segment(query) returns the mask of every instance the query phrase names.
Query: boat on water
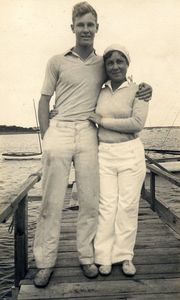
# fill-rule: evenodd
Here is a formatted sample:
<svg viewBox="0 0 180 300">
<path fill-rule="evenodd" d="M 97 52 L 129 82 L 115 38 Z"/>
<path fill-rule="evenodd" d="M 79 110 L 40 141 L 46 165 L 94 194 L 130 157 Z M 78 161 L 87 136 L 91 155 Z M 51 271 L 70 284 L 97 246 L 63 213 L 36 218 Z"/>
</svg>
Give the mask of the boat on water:
<svg viewBox="0 0 180 300">
<path fill-rule="evenodd" d="M 180 172 L 180 156 L 176 157 L 166 158 L 153 159 L 146 154 L 145 156 L 148 163 L 153 164 L 157 167 L 161 168 L 162 170 L 174 173 L 179 172 Z M 149 172 L 148 169 L 147 172 Z"/>
<path fill-rule="evenodd" d="M 2 155 L 3 159 L 8 160 L 34 160 L 41 159 L 42 155 L 42 153 L 28 152 L 10 152 L 6 153 L 2 153 Z"/>
<path fill-rule="evenodd" d="M 3 159 L 8 160 L 34 160 L 41 159 L 42 155 L 42 148 L 40 136 L 40 132 L 38 130 L 37 132 L 39 140 L 40 151 L 39 153 L 33 152 L 21 152 L 23 151 L 16 152 L 12 152 L 2 153 L 2 155 Z M 36 121 L 36 125 L 38 129 L 38 122 L 37 117 L 35 103 L 33 98 L 34 109 Z"/>
<path fill-rule="evenodd" d="M 169 171 L 174 173 L 175 172 L 180 172 L 180 157 L 174 157 L 172 158 L 156 159 L 156 162 L 160 164 L 162 166 Z"/>
<path fill-rule="evenodd" d="M 175 172 L 180 172 L 180 160 L 178 161 L 179 160 L 174 160 L 170 161 L 163 159 L 165 160 L 161 159 L 163 160 L 158 161 L 160 160 L 156 160 L 156 163 L 157 161 L 159 165 L 162 166 L 162 167 L 170 172 L 177 173 Z"/>
</svg>

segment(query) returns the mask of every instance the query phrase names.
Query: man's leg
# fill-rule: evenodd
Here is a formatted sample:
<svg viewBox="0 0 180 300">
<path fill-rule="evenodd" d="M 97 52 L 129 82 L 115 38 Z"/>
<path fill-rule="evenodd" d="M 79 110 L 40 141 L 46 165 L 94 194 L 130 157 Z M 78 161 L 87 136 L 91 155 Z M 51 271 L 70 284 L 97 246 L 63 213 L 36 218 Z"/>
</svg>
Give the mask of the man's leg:
<svg viewBox="0 0 180 300">
<path fill-rule="evenodd" d="M 77 228 L 77 247 L 80 261 L 81 265 L 93 265 L 94 257 L 93 241 L 96 233 L 97 228 L 98 216 L 99 192 L 99 183 L 98 160 L 98 155 L 97 134 L 96 127 L 92 124 L 88 122 L 84 124 L 77 126 L 76 137 L 76 154 L 74 159 L 75 163 L 75 172 L 77 187 L 77 195 L 79 203 L 79 214 Z M 85 275 L 89 277 L 93 277 L 97 276 L 98 272 L 97 268 L 92 267 L 92 271 L 89 276 L 83 268 Z"/>
<path fill-rule="evenodd" d="M 50 127 L 46 133 L 43 143 L 43 154 L 42 163 L 43 167 L 42 188 L 42 203 L 35 236 L 34 247 L 34 252 L 37 268 L 42 269 L 46 269 L 53 268 L 56 262 L 60 232 L 62 210 L 67 188 L 70 169 L 71 165 L 72 151 L 71 147 L 68 147 L 68 140 L 65 141 L 65 133 L 63 137 L 60 129 Z"/>
</svg>

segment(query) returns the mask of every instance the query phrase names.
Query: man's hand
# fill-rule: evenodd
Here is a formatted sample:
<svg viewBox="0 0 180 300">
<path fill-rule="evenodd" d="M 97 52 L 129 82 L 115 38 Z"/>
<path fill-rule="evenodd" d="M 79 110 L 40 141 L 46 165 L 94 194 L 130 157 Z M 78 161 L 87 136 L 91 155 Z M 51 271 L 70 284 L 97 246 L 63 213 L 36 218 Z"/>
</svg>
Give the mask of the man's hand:
<svg viewBox="0 0 180 300">
<path fill-rule="evenodd" d="M 101 123 L 102 116 L 100 114 L 92 113 L 94 114 L 90 114 L 92 115 L 87 119 L 95 123 L 96 124 L 100 125 Z"/>
<path fill-rule="evenodd" d="M 140 85 L 139 83 L 139 89 L 136 93 L 136 97 L 140 98 L 138 99 L 141 100 L 147 101 L 151 100 L 152 94 L 152 87 L 149 85 L 145 83 L 141 83 Z"/>
<path fill-rule="evenodd" d="M 49 113 L 49 119 L 51 119 L 57 115 L 58 114 L 58 110 L 56 109 L 52 109 Z"/>
</svg>

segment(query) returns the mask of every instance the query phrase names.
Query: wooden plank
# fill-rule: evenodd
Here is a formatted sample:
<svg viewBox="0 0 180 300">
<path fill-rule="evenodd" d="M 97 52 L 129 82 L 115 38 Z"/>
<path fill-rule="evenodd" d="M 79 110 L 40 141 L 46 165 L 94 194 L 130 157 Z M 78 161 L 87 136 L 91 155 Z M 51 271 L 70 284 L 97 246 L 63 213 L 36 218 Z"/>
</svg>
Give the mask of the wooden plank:
<svg viewBox="0 0 180 300">
<path fill-rule="evenodd" d="M 59 272 L 59 277 L 56 272 L 56 277 L 51 276 L 51 284 L 58 285 L 62 283 L 82 283 L 89 282 L 89 279 L 87 278 L 84 279 L 84 274 L 83 277 L 78 274 L 73 276 L 62 276 Z M 157 274 L 137 274 L 135 278 L 133 278 L 134 281 L 147 280 L 153 280 L 164 279 L 165 276 L 166 278 L 167 279 L 179 279 L 179 277 L 180 273 L 169 273 L 165 274 L 159 273 L 155 273 Z M 125 277 L 122 272 L 118 272 L 117 274 L 112 271 L 111 276 L 102 276 L 100 275 L 96 278 L 95 282 L 99 284 L 101 283 L 99 282 L 106 282 L 108 288 L 108 283 L 114 281 L 119 281 L 119 285 L 123 279 L 129 281 L 133 279 L 129 277 L 125 278 Z M 24 279 L 22 284 L 20 285 L 26 285 L 33 286 L 33 278 L 29 279 Z M 34 277 L 35 275 L 37 273 L 34 273 Z M 77 281 L 77 277 L 78 275 L 78 279 Z"/>
<path fill-rule="evenodd" d="M 135 252 L 137 256 L 137 251 L 141 250 L 144 254 L 145 255 L 147 254 L 145 254 L 147 250 L 152 254 L 152 253 L 156 252 L 158 246 L 156 247 L 157 246 L 153 244 L 151 245 L 137 245 L 136 243 L 135 248 Z M 70 245 L 67 243 L 66 245 L 62 244 L 59 247 L 59 251 L 64 252 L 68 251 L 71 252 L 77 251 L 77 248 L 75 242 L 74 245 Z M 174 243 L 173 242 L 172 247 L 177 247 L 178 254 L 180 252 L 179 249 L 179 243 Z M 162 250 L 166 251 L 167 249 L 167 243 L 165 246 L 164 244 L 161 246 Z M 167 253 L 168 255 L 168 250 Z"/>
<path fill-rule="evenodd" d="M 11 216 L 15 211 L 17 208 L 17 206 L 21 200 L 25 197 L 28 192 L 34 185 L 36 183 L 41 179 L 41 169 L 39 169 L 35 174 L 31 174 L 25 182 L 19 187 L 16 190 L 7 200 L 7 203 L 3 203 L 2 204 L 0 207 L 0 223 L 6 222 Z"/>
<path fill-rule="evenodd" d="M 147 227 L 147 224 L 143 223 L 139 223 L 138 230 L 138 235 L 141 236 L 146 235 L 159 236 L 168 235 L 172 236 L 172 233 L 163 225 L 165 224 L 154 224 L 151 226 Z M 74 232 L 74 237 L 76 237 L 76 235 L 75 235 L 77 231 L 77 226 L 76 224 L 62 223 L 61 226 L 61 234 L 67 234 L 67 238 L 68 236 L 68 234 L 73 234 Z"/>
<path fill-rule="evenodd" d="M 161 176 L 161 177 L 179 187 L 180 187 L 180 182 L 179 178 L 174 175 L 169 173 L 168 171 L 168 173 L 162 170 L 161 170 L 158 168 L 149 164 L 146 164 L 146 165 L 149 170 L 157 175 Z"/>
<path fill-rule="evenodd" d="M 143 256 L 156 256 L 156 257 L 165 255 L 163 256 L 171 255 L 175 257 L 180 255 L 180 247 L 173 248 L 167 247 L 165 248 L 155 248 L 153 252 L 152 249 L 146 249 L 146 251 L 143 250 L 145 249 L 135 249 L 135 256 L 139 256 L 141 260 L 142 255 Z M 68 251 L 68 247 L 66 251 L 64 251 L 62 250 L 60 246 L 59 248 L 58 257 L 60 259 L 69 258 L 69 259 L 73 258 L 77 258 L 78 256 L 78 255 L 77 251 L 72 251 L 74 252 Z"/>
<path fill-rule="evenodd" d="M 177 216 L 175 212 L 171 211 L 173 210 L 171 209 L 165 205 L 162 201 L 155 199 L 155 210 L 159 217 L 174 230 L 179 234 L 180 234 L 180 220 L 179 216 Z M 145 193 L 145 197 L 148 202 L 151 203 L 151 198 L 150 194 L 146 189 Z"/>
<path fill-rule="evenodd" d="M 135 265 L 142 264 L 161 264 L 180 263 L 180 254 L 175 254 L 177 255 L 172 254 L 171 256 L 169 253 L 168 257 L 168 261 L 167 259 L 167 255 L 158 255 L 160 256 L 155 255 L 143 256 L 135 256 L 133 260 L 133 261 Z M 57 256 L 56 267 L 58 268 L 71 267 L 75 267 L 80 266 L 79 262 L 78 257 L 71 257 L 71 259 L 67 258 L 63 257 L 65 258 L 60 257 L 59 252 Z M 32 261 L 31 265 L 34 269 L 35 267 L 35 261 Z M 179 270 L 179 266 L 177 266 L 177 270 Z"/>
<path fill-rule="evenodd" d="M 149 162 L 158 167 L 158 169 L 159 169 L 170 174 L 171 174 L 169 171 L 160 164 L 157 162 L 158 161 L 151 158 L 146 154 L 145 153 L 145 157 L 148 161 L 146 163 L 146 167 L 148 167 L 149 163 Z"/>
<path fill-rule="evenodd" d="M 144 219 L 144 223 L 142 219 L 141 221 L 138 225 L 138 233 L 140 230 L 144 230 L 146 232 L 147 229 L 149 232 L 154 230 L 154 229 L 159 231 L 166 232 L 170 234 L 173 234 L 169 231 L 169 227 L 165 226 L 165 225 L 162 221 L 158 222 L 154 222 L 148 225 L 147 224 L 147 223 Z M 70 223 L 71 222 L 66 222 L 63 220 L 61 224 L 61 232 L 76 232 L 77 228 L 77 224 L 73 221 Z M 146 227 L 146 231 L 145 229 Z"/>
<path fill-rule="evenodd" d="M 157 294 L 157 300 L 158 298 L 158 293 L 172 293 L 172 289 L 174 293 L 180 293 L 180 279 L 175 278 L 167 278 L 169 279 L 141 280 L 132 280 L 112 281 L 108 281 L 108 287 L 105 281 L 98 282 L 89 280 L 88 282 L 76 283 L 60 283 L 59 285 L 55 284 L 50 281 L 48 287 L 42 290 L 35 287 L 34 286 L 22 285 L 20 291 L 18 299 L 20 300 L 39 299 L 64 299 L 72 297 L 74 298 L 78 297 L 82 299 L 86 299 L 87 297 L 108 296 L 110 297 L 115 296 L 123 296 L 134 293 L 144 294 L 149 293 Z"/>
<path fill-rule="evenodd" d="M 12 206 L 11 208 L 9 203 L 0 203 L 0 223 L 4 223 L 6 221 L 8 214 L 9 216 L 12 212 Z"/>
<path fill-rule="evenodd" d="M 156 215 L 158 214 L 151 215 L 153 214 L 142 213 L 140 215 L 139 213 L 138 220 L 144 222 L 142 221 L 148 222 L 149 220 L 153 220 L 153 223 L 157 223 L 161 224 L 162 222 L 162 220 L 159 220 L 158 216 Z M 62 217 L 62 223 L 77 223 L 77 215 L 73 215 L 73 213 L 70 213 Z M 63 210 L 66 212 L 68 211 Z"/>
<path fill-rule="evenodd" d="M 138 233 L 137 235 L 136 244 L 144 242 L 145 243 L 149 242 L 147 243 L 151 244 L 156 242 L 158 246 L 158 244 L 174 242 L 178 243 L 178 242 L 172 234 L 156 235 L 150 235 L 150 237 L 143 233 Z M 60 244 L 64 242 L 64 240 L 66 241 L 70 240 L 71 241 L 76 239 L 76 233 L 67 232 L 65 233 L 61 232 L 60 237 Z M 180 242 L 179 243 L 180 245 Z"/>
<path fill-rule="evenodd" d="M 121 300 L 133 299 L 138 300 L 136 299 L 143 300 L 149 299 L 153 300 L 157 300 L 155 299 L 161 300 L 165 299 L 166 300 L 176 300 L 180 299 L 180 295 L 179 293 L 161 294 L 158 293 L 158 296 L 157 294 L 144 294 L 128 295 L 114 295 L 113 298 L 109 298 L 109 296 L 97 297 L 89 297 L 85 299 L 92 300 Z M 66 298 L 66 299 L 67 300 L 73 299 L 78 300 L 82 300 L 82 298 L 77 297 L 75 298 Z M 51 298 L 51 300 L 57 300 L 57 298 Z M 64 297 L 60 299 L 65 299 Z M 146 295 L 147 295 L 147 299 L 146 296 Z M 133 298 L 134 297 L 136 298 Z"/>
<path fill-rule="evenodd" d="M 88 277 L 87 279 L 82 277 L 77 273 L 77 275 L 67 276 L 63 276 L 59 274 L 59 276 L 58 277 L 56 272 L 56 277 L 51 276 L 51 284 L 58 285 L 59 285 L 63 283 L 84 283 L 89 282 L 89 281 Z M 179 277 L 180 273 L 169 273 L 165 274 L 159 273 L 155 273 L 157 274 L 137 274 L 135 278 L 133 280 L 136 282 L 142 280 L 158 280 L 166 278 L 167 279 L 175 279 L 179 280 Z M 111 276 L 103 276 L 99 275 L 96 279 L 95 283 L 99 284 L 102 282 L 106 282 L 108 289 L 108 283 L 114 281 L 118 281 L 120 285 L 122 280 L 127 280 L 125 281 L 130 281 L 133 279 L 129 277 L 125 278 L 125 277 L 121 271 L 117 274 L 112 271 Z M 33 278 L 29 279 L 24 279 L 22 284 L 20 285 L 22 286 L 24 285 L 33 286 Z M 32 277 L 34 274 L 34 277 L 36 273 L 31 273 Z M 77 281 L 77 277 L 78 275 L 78 279 Z"/>
<path fill-rule="evenodd" d="M 167 239 L 167 243 L 165 243 L 165 237 L 163 240 L 159 238 L 159 241 L 157 238 L 156 240 L 152 239 L 152 241 L 147 237 L 143 237 L 140 239 L 139 240 L 137 235 L 138 242 L 137 240 L 135 247 L 137 249 L 142 248 L 140 249 L 147 248 L 152 248 L 150 249 L 162 247 L 167 248 L 168 243 L 170 243 L 172 247 L 179 247 L 180 242 L 178 240 L 174 239 L 174 236 L 169 238 L 168 236 Z M 69 246 L 67 247 L 76 246 L 76 240 L 61 240 L 58 247 Z"/>
<path fill-rule="evenodd" d="M 147 233 L 146 233 L 143 231 L 139 232 L 137 236 L 137 241 L 144 237 L 145 238 L 147 238 L 147 235 L 148 233 L 150 238 L 151 236 L 151 242 L 157 240 L 158 242 L 162 241 L 166 242 L 166 240 L 172 241 L 173 239 L 174 241 L 172 234 L 168 232 L 167 232 L 164 230 L 161 235 L 161 232 L 159 231 L 157 231 L 156 234 L 153 235 L 153 230 L 147 230 Z M 61 231 L 60 238 L 61 241 L 66 240 L 76 239 L 76 232 L 65 232 Z"/>
<path fill-rule="evenodd" d="M 171 162 L 176 161 L 174 162 L 179 161 L 180 161 L 180 157 L 170 157 L 166 158 L 159 158 L 155 160 L 158 162 Z"/>
<path fill-rule="evenodd" d="M 163 240 L 160 236 L 158 240 L 157 238 L 156 240 L 152 238 L 151 240 L 147 237 L 145 236 L 140 239 L 139 238 L 137 235 L 137 239 L 135 247 L 136 249 L 141 248 L 141 249 L 146 248 L 157 248 L 162 247 L 167 248 L 167 245 L 169 242 L 170 243 L 172 247 L 178 247 L 179 245 L 179 241 L 174 239 L 174 235 L 173 237 L 167 237 L 167 244 L 166 241 L 164 236 Z M 59 247 L 64 246 L 76 246 L 76 240 L 71 240 L 63 239 L 65 240 L 60 240 Z"/>
<path fill-rule="evenodd" d="M 151 278 L 157 278 L 156 275 L 158 275 L 164 278 L 165 277 L 170 276 L 179 277 L 180 273 L 180 268 L 176 263 L 174 263 L 169 264 L 142 264 L 136 265 L 137 269 L 137 272 L 133 279 L 136 280 L 140 278 L 143 279 L 143 276 L 147 275 Z M 58 278 L 59 278 L 65 282 L 69 282 L 74 278 L 77 282 L 77 275 L 78 277 L 78 281 L 89 281 L 89 279 L 85 277 L 84 276 L 81 267 L 78 266 L 74 267 L 66 267 L 58 268 L 56 265 L 52 276 L 52 280 L 56 280 L 57 282 Z M 118 280 L 123 279 L 125 278 L 123 274 L 121 269 L 121 265 L 113 265 L 113 267 L 112 272 L 110 276 L 104 277 L 99 275 L 95 280 L 101 281 L 102 280 L 106 280 L 111 281 L 114 279 Z M 31 267 L 26 277 L 26 283 L 27 283 L 29 279 L 33 279 L 35 274 L 36 274 L 37 270 L 34 264 L 34 268 Z M 23 280 L 22 284 L 25 284 L 25 280 Z M 129 279 L 131 279 L 130 276 Z"/>
<path fill-rule="evenodd" d="M 139 294 L 133 295 L 132 294 L 127 296 L 126 299 L 137 300 L 144 300 L 149 299 L 154 300 L 158 299 L 156 300 L 176 300 L 180 299 L 180 293 L 176 293 L 170 292 L 172 293 L 163 294 L 165 293 L 151 294 L 146 294 L 148 293 L 141 295 L 143 294 Z"/>
<path fill-rule="evenodd" d="M 92 296 L 94 297 L 89 297 L 84 299 L 91 300 L 110 300 L 109 296 L 105 297 L 107 296 L 100 297 L 96 297 Z M 78 297 L 79 298 L 75 297 L 71 298 L 67 297 L 69 298 L 52 298 L 49 300 L 58 300 L 58 299 L 62 300 L 64 299 L 69 300 L 73 299 L 78 300 L 83 300 L 84 298 L 83 299 Z M 127 297 L 123 295 L 119 296 L 112 296 L 114 297 L 110 299 L 113 300 L 117 300 L 115 299 L 122 300 L 127 300 Z M 38 300 L 42 300 L 42 298 L 38 298 L 40 299 L 35 299 Z M 14 300 L 13 298 L 12 300 Z M 177 300 L 176 298 L 175 300 Z"/>
</svg>

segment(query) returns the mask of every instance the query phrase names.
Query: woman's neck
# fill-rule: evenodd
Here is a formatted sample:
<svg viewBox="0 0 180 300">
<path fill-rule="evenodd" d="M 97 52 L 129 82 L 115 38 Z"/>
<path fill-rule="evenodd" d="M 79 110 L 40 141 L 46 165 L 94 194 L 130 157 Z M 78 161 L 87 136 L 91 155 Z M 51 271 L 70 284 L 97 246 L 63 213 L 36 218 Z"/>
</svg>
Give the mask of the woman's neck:
<svg viewBox="0 0 180 300">
<path fill-rule="evenodd" d="M 112 81 L 111 79 L 111 84 L 113 91 L 114 91 L 120 87 L 125 81 L 127 81 L 126 77 L 125 79 L 119 82 L 115 81 Z"/>
</svg>

